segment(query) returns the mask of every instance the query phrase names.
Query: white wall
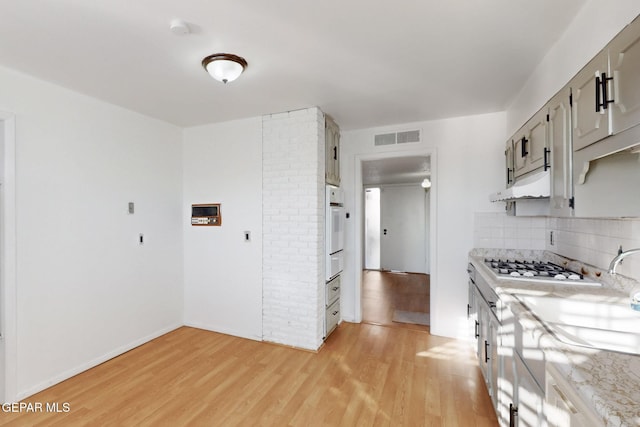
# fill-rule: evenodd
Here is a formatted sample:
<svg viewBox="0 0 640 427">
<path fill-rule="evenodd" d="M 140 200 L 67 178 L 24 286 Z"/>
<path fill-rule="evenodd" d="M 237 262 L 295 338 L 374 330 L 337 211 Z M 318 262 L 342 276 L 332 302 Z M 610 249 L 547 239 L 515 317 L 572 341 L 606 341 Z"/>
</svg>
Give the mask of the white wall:
<svg viewBox="0 0 640 427">
<path fill-rule="evenodd" d="M 346 221 L 345 234 L 346 265 L 343 280 L 342 302 L 343 316 L 346 320 L 359 320 L 358 281 L 358 268 L 362 266 L 361 213 L 363 188 L 356 188 L 358 166 L 356 162 L 368 157 L 383 156 L 396 156 L 400 153 L 423 154 L 436 153 L 432 176 L 431 203 L 435 208 L 436 216 L 429 219 L 436 222 L 435 235 L 430 236 L 434 241 L 431 269 L 432 277 L 431 307 L 432 323 L 431 330 L 432 334 L 463 338 L 466 319 L 466 267 L 469 251 L 473 246 L 473 215 L 475 211 L 497 212 L 504 208 L 488 201 L 489 193 L 503 186 L 505 123 L 505 113 L 490 114 L 400 125 L 389 127 L 342 132 L 342 159 L 341 166 L 342 186 L 345 192 L 345 211 L 351 213 L 351 219 Z M 422 143 L 375 147 L 373 143 L 374 134 L 422 128 Z"/>
<path fill-rule="evenodd" d="M 180 226 L 181 158 L 180 148 L 181 132 L 178 128 L 0 67 L 0 110 L 14 113 L 16 118 L 17 300 L 17 397 L 28 395 L 64 379 L 182 324 L 182 230 Z M 128 215 L 126 204 L 132 200 L 136 205 L 136 214 Z M 147 242 L 141 246 L 137 244 L 138 233 L 144 233 Z"/>
<path fill-rule="evenodd" d="M 640 2 L 636 0 L 619 0 L 606 4 L 598 0 L 588 0 L 561 37 L 536 68 L 507 111 L 507 131 L 509 135 L 515 132 L 557 92 L 567 84 L 571 78 L 593 58 L 608 42 L 640 13 Z"/>
<path fill-rule="evenodd" d="M 183 201 L 181 222 L 184 235 L 185 323 L 189 325 L 257 340 L 262 340 L 262 123 L 259 117 L 216 124 L 189 128 L 184 131 L 183 158 Z M 191 203 L 221 203 L 222 225 L 209 227 L 190 226 Z M 251 231 L 251 242 L 244 242 L 244 231 Z"/>
</svg>

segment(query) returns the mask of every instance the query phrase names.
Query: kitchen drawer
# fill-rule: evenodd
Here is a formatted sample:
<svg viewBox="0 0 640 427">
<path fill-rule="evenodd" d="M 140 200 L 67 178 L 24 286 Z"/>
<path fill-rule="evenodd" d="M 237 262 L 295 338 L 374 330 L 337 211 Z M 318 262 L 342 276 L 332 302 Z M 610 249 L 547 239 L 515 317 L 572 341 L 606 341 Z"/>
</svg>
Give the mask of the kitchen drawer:
<svg viewBox="0 0 640 427">
<path fill-rule="evenodd" d="M 337 325 L 340 319 L 340 300 L 338 299 L 326 309 L 326 319 L 325 317 L 326 325 L 326 337 L 330 334 Z"/>
<path fill-rule="evenodd" d="M 325 302 L 325 306 L 327 307 L 334 303 L 340 294 L 341 278 L 340 274 L 326 284 Z"/>
</svg>

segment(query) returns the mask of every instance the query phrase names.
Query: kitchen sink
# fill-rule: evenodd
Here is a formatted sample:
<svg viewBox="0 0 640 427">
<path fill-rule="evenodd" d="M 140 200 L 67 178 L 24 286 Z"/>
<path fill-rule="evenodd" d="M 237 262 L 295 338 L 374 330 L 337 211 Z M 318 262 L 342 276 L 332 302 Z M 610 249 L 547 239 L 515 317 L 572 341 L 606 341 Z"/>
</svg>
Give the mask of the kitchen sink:
<svg viewBox="0 0 640 427">
<path fill-rule="evenodd" d="M 580 300 L 574 296 L 565 298 L 557 296 L 541 295 L 515 294 L 516 298 L 538 318 L 557 339 L 568 344 L 598 349 L 634 354 L 640 354 L 640 312 L 632 310 L 624 298 L 611 298 L 590 296 Z"/>
</svg>

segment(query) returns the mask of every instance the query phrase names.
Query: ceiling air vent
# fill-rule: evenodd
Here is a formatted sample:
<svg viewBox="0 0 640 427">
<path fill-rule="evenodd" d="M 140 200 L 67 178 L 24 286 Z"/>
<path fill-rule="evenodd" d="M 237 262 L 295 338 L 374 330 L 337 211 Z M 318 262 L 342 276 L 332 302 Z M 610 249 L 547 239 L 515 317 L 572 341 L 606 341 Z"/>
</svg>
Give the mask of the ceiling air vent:
<svg viewBox="0 0 640 427">
<path fill-rule="evenodd" d="M 374 146 L 390 145 L 406 143 L 413 143 L 420 142 L 420 130 L 412 130 L 410 131 L 404 131 L 395 133 L 381 134 L 375 135 L 374 140 Z"/>
<path fill-rule="evenodd" d="M 412 143 L 419 142 L 420 140 L 420 131 L 418 130 L 411 130 L 413 131 L 408 131 L 398 132 L 397 135 L 397 142 L 398 144 L 405 143 Z"/>
<path fill-rule="evenodd" d="M 374 145 L 376 146 L 387 145 L 391 145 L 396 144 L 396 133 L 390 133 L 388 134 L 383 134 L 375 135 Z"/>
</svg>

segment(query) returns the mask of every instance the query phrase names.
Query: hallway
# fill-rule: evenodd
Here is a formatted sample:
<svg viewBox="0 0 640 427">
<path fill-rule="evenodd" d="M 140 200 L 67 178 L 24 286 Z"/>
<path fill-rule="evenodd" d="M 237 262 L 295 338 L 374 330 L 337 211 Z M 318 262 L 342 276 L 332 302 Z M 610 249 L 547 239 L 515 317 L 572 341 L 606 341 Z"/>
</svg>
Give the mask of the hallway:
<svg viewBox="0 0 640 427">
<path fill-rule="evenodd" d="M 431 327 L 423 325 L 393 321 L 394 315 L 398 311 L 415 313 L 428 314 L 430 302 L 430 275 L 411 273 L 384 272 L 373 270 L 363 270 L 362 297 L 362 314 L 364 323 L 394 327 L 429 332 Z"/>
</svg>

